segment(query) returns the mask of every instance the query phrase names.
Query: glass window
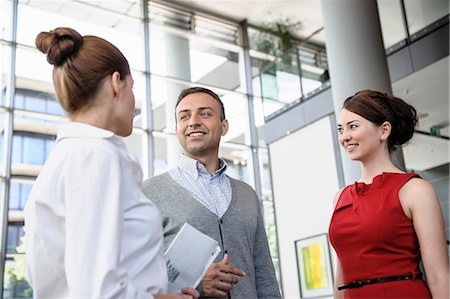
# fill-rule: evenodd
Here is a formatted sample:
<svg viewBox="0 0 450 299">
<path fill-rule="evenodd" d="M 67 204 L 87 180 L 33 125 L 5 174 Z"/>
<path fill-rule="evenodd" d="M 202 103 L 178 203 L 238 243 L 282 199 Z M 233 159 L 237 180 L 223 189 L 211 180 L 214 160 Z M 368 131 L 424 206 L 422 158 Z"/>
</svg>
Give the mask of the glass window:
<svg viewBox="0 0 450 299">
<path fill-rule="evenodd" d="M 289 103 L 298 99 L 302 96 L 300 84 L 300 77 L 297 62 L 297 60 L 291 60 L 288 64 L 282 61 L 271 61 L 260 58 L 256 55 L 251 57 L 251 62 L 253 69 L 253 78 L 254 95 L 262 97 L 265 100 L 273 100 L 281 102 L 282 106 L 287 103 Z M 289 55 L 295 58 L 295 55 Z"/>
<path fill-rule="evenodd" d="M 252 68 L 254 95 L 262 98 L 264 107 L 264 115 L 267 116 L 273 113 L 291 103 L 299 100 L 307 96 L 327 82 L 329 78 L 326 54 L 324 48 L 308 46 L 296 46 L 295 42 L 292 37 L 288 42 L 276 35 L 271 35 L 266 32 L 257 30 L 253 28 L 249 28 L 250 51 Z"/>
<path fill-rule="evenodd" d="M 132 134 L 124 139 L 124 141 L 131 156 L 133 156 L 138 160 L 136 161 L 140 164 L 141 168 L 145 168 L 144 161 L 146 161 L 146 159 L 142 156 L 148 152 L 144 149 L 144 144 L 146 147 L 146 143 L 144 143 L 144 139 L 146 132 L 141 129 L 137 128 L 134 128 Z"/>
<path fill-rule="evenodd" d="M 298 48 L 299 57 L 301 65 L 301 71 L 302 91 L 304 96 L 306 96 L 315 90 L 321 87 L 328 79 L 327 63 L 322 57 L 323 52 L 309 48 L 303 47 Z"/>
<path fill-rule="evenodd" d="M 4 168 L 5 160 L 4 162 L 5 153 L 3 152 L 4 150 L 4 145 L 5 139 L 4 141 L 5 122 L 7 121 L 6 116 L 7 116 L 6 113 L 0 110 L 0 174 L 1 176 L 4 172 Z"/>
<path fill-rule="evenodd" d="M 166 33 L 158 28 L 150 27 L 151 31 L 149 45 L 150 43 L 150 69 L 151 73 L 163 76 L 180 79 L 187 82 L 191 82 L 190 57 L 189 52 L 190 42 L 187 37 L 169 33 Z"/>
<path fill-rule="evenodd" d="M 193 36 L 180 35 L 161 31 L 159 28 L 153 28 L 150 41 L 150 64 L 152 73 L 162 76 L 179 79 L 183 81 L 223 88 L 229 90 L 236 90 L 240 88 L 239 56 L 237 47 L 233 47 L 223 48 L 221 43 L 216 43 L 197 38 Z"/>
<path fill-rule="evenodd" d="M 31 190 L 33 181 L 12 179 L 10 184 L 9 205 L 9 209 L 12 210 L 23 210 L 28 197 Z"/>
<path fill-rule="evenodd" d="M 5 180 L 4 178 L 0 176 L 0 194 L 3 194 L 3 192 L 5 184 Z"/>
<path fill-rule="evenodd" d="M 25 250 L 23 242 L 23 223 L 9 223 L 7 231 L 7 240 L 8 242 L 7 247 L 8 253 L 6 254 L 6 258 L 4 272 L 4 283 L 3 298 L 32 298 L 32 290 L 25 279 L 26 264 L 25 257 Z"/>
<path fill-rule="evenodd" d="M 406 34 L 403 19 L 401 4 L 400 0 L 377 0 L 378 8 L 383 38 L 384 45 L 386 49 L 391 47 L 396 44 L 406 39 Z"/>
<path fill-rule="evenodd" d="M 7 253 L 18 253 L 17 250 L 18 246 L 22 245 L 21 244 L 21 239 L 24 235 L 23 226 L 12 223 L 8 225 L 7 232 Z M 19 250 L 20 252 L 20 247 Z"/>
<path fill-rule="evenodd" d="M 227 170 L 227 174 L 232 177 L 236 179 L 241 180 L 252 186 L 254 186 L 253 178 L 249 175 L 254 172 L 248 168 L 253 164 L 251 163 L 252 157 L 250 147 L 222 142 L 219 149 L 219 157 L 225 160 L 228 166 Z"/>
<path fill-rule="evenodd" d="M 10 76 L 11 64 L 11 47 L 4 45 L 0 40 L 0 106 L 4 106 L 6 105 L 6 101 L 8 86 L 10 82 L 11 78 Z"/>
<path fill-rule="evenodd" d="M 129 61 L 131 67 L 140 70 L 144 70 L 145 62 L 144 64 L 143 29 L 142 22 L 140 18 L 140 1 L 136 0 L 130 1 L 130 0 L 98 2 L 94 4 L 90 1 L 62 1 L 20 0 L 18 14 L 18 23 L 17 38 L 19 43 L 34 47 L 34 42 L 37 34 L 42 31 L 47 31 L 62 25 L 73 28 L 83 35 L 96 35 L 101 37 L 105 37 L 122 51 Z M 45 61 L 41 56 L 41 60 Z"/>
<path fill-rule="evenodd" d="M 156 132 L 153 132 L 154 148 L 154 159 L 153 163 L 154 167 L 154 175 L 158 175 L 176 166 L 179 156 L 182 152 L 182 150 L 175 135 Z"/>
<path fill-rule="evenodd" d="M 427 0 L 405 0 L 405 6 L 406 14 L 410 36 L 416 33 L 422 29 L 436 21 L 449 14 L 449 5 L 450 5 L 448 0 L 435 0 L 431 1 Z"/>
<path fill-rule="evenodd" d="M 55 136 L 31 132 L 15 131 L 13 135 L 12 154 L 12 163 L 27 164 L 43 165 L 47 158 L 53 146 Z"/>
<path fill-rule="evenodd" d="M 277 280 L 280 281 L 280 265 L 278 255 L 278 246 L 276 226 L 274 206 L 273 198 L 271 177 L 268 150 L 260 147 L 259 152 L 259 164 L 261 179 L 261 184 L 263 205 L 264 221 L 266 231 L 268 239 L 269 246 L 271 253 L 272 259 L 275 269 Z"/>
<path fill-rule="evenodd" d="M 253 81 L 253 91 L 255 96 L 262 98 L 264 107 L 264 115 L 267 116 L 280 109 L 286 105 L 301 98 L 302 94 L 300 75 L 297 55 L 294 48 L 287 52 L 282 50 L 280 39 L 274 35 L 270 35 L 249 27 L 250 51 Z"/>
<path fill-rule="evenodd" d="M 218 93 L 224 105 L 225 113 L 229 124 L 229 128 L 227 134 L 220 139 L 224 142 L 227 142 L 239 144 L 251 145 L 250 135 L 250 131 L 248 115 L 248 106 L 247 99 L 244 95 L 233 93 Z"/>
<path fill-rule="evenodd" d="M 264 146 L 266 145 L 264 133 L 265 116 L 266 116 L 272 113 L 281 108 L 281 107 L 277 106 L 277 107 L 267 114 L 266 113 L 264 104 L 268 104 L 270 102 L 268 101 L 264 101 L 259 97 L 254 97 L 253 100 L 254 115 L 255 121 L 256 130 L 258 138 L 258 145 L 260 146 Z"/>
<path fill-rule="evenodd" d="M 8 0 L 0 0 L 0 32 L 0 39 L 6 40 L 8 41 L 12 41 L 12 2 L 14 1 Z"/>
<path fill-rule="evenodd" d="M 39 92 L 27 90 L 16 89 L 16 94 L 14 98 L 14 105 L 15 109 L 20 109 L 43 113 L 52 114 L 63 116 L 65 112 L 56 100 L 54 96 Z"/>
<path fill-rule="evenodd" d="M 192 41 L 190 48 L 191 82 L 217 87 L 229 90 L 235 90 L 239 89 L 241 85 L 239 67 L 239 56 L 237 52 L 233 52 L 205 42 L 196 41 Z"/>
<path fill-rule="evenodd" d="M 134 81 L 133 88 L 133 93 L 135 97 L 135 117 L 134 126 L 137 127 L 142 128 L 142 122 L 138 121 L 136 121 L 142 117 L 142 109 L 144 108 L 143 104 L 146 100 L 146 83 L 145 74 L 140 71 L 134 70 L 132 70 L 132 76 Z"/>
<path fill-rule="evenodd" d="M 45 92 L 48 91 L 49 94 L 54 93 L 52 78 L 52 67 L 46 60 L 45 56 L 40 51 L 25 48 L 18 46 L 16 52 L 16 88 L 19 89 L 33 90 Z M 33 64 L 33 68 L 29 66 Z M 35 83 L 39 82 L 39 84 Z"/>
</svg>

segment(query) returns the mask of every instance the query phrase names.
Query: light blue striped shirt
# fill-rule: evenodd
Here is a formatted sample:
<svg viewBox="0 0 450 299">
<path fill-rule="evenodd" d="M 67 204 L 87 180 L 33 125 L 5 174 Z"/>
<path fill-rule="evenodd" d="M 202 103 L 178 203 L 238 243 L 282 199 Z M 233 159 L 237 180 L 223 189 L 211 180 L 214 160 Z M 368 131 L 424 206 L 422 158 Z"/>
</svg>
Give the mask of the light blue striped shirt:
<svg viewBox="0 0 450 299">
<path fill-rule="evenodd" d="M 185 189 L 197 200 L 220 218 L 224 215 L 228 208 L 231 201 L 232 194 L 230 181 L 226 174 L 227 165 L 223 160 L 219 158 L 219 169 L 215 171 L 213 175 L 210 175 L 202 163 L 183 154 L 178 161 L 178 165 L 176 168 L 169 170 L 169 173 L 173 179 Z"/>
</svg>

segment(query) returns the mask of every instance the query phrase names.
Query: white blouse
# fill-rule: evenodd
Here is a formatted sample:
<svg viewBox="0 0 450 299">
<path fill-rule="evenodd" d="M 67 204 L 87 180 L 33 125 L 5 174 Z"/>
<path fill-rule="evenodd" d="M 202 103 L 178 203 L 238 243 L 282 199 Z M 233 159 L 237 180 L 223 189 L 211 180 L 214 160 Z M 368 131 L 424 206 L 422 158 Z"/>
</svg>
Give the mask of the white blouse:
<svg viewBox="0 0 450 299">
<path fill-rule="evenodd" d="M 163 252 L 163 238 L 161 217 L 158 210 L 145 196 L 141 191 L 142 171 L 139 165 L 129 155 L 122 139 L 109 131 L 81 123 L 72 122 L 60 127 L 55 146 L 34 185 L 24 211 L 25 219 L 25 238 L 27 266 L 27 279 L 33 290 L 35 298 L 153 298 L 152 293 L 167 293 L 167 273 Z"/>
</svg>

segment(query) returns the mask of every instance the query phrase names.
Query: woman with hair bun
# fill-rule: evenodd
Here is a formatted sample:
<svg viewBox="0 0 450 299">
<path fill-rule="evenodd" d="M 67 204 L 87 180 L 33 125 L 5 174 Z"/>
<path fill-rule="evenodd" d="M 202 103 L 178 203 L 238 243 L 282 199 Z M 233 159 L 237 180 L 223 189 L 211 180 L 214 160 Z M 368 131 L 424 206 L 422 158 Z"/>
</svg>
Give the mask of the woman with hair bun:
<svg viewBox="0 0 450 299">
<path fill-rule="evenodd" d="M 412 138 L 417 122 L 417 114 L 415 108 L 398 98 L 378 91 L 362 90 L 345 100 L 338 125 L 340 143 L 350 158 L 361 163 L 361 179 L 337 192 L 334 201 L 334 211 L 329 228 L 330 241 L 336 251 L 338 259 L 335 283 L 334 298 L 449 298 L 449 264 L 443 217 L 438 198 L 432 185 L 413 173 L 406 173 L 393 164 L 391 157 L 391 153 Z M 422 260 L 428 283 L 423 280 L 419 264 Z"/>
<path fill-rule="evenodd" d="M 156 207 L 141 193 L 142 171 L 138 163 L 131 158 L 122 139 L 132 133 L 135 101 L 132 89 L 133 81 L 127 60 L 116 47 L 104 39 L 94 36 L 82 36 L 72 28 L 57 28 L 51 31 L 39 33 L 36 38 L 36 47 L 47 56 L 48 62 L 53 65 L 53 81 L 58 101 L 67 113 L 70 121 L 59 128 L 55 146 L 38 177 L 29 196 L 25 209 L 25 227 L 27 270 L 27 279 L 33 289 L 34 298 L 198 298 L 198 292 L 192 288 L 182 289 L 183 294 L 161 295 L 167 291 L 167 272 L 163 252 L 163 239 L 161 217 Z"/>
</svg>

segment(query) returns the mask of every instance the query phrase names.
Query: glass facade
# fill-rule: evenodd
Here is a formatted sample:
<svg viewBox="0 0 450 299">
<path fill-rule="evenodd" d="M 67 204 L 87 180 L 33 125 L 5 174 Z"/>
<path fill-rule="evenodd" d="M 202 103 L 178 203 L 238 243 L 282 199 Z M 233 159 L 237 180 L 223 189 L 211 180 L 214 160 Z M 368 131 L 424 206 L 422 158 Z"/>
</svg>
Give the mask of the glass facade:
<svg viewBox="0 0 450 299">
<path fill-rule="evenodd" d="M 325 48 L 292 39 L 293 45 L 286 51 L 273 51 L 273 45 L 281 46 L 280 37 L 249 25 L 246 34 L 242 34 L 246 27 L 240 24 L 208 17 L 186 9 L 145 0 L 92 1 L 0 0 L 0 190 L 1 198 L 0 213 L 2 227 L 0 272 L 3 276 L 3 298 L 31 298 L 32 292 L 24 279 L 25 269 L 23 238 L 23 209 L 35 179 L 53 147 L 58 127 L 68 119 L 56 100 L 52 83 L 52 69 L 41 52 L 34 48 L 34 39 L 38 33 L 60 26 L 73 27 L 83 35 L 98 35 L 114 43 L 129 60 L 135 84 L 133 89 L 136 99 L 136 114 L 132 135 L 125 139 L 130 152 L 138 156 L 146 177 L 159 174 L 174 166 L 181 151 L 175 136 L 174 108 L 178 94 L 183 88 L 200 85 L 214 90 L 223 100 L 230 127 L 229 132 L 223 137 L 219 155 L 228 163 L 230 176 L 244 181 L 254 187 L 261 198 L 270 247 L 278 278 L 279 274 L 278 248 L 269 156 L 263 130 L 264 123 L 271 116 L 295 103 L 306 100 L 316 92 L 329 86 L 328 69 Z M 422 28 L 437 18 L 448 14 L 448 2 L 437 0 L 443 9 L 434 9 L 416 18 L 417 9 L 427 9 L 427 0 L 421 1 L 405 1 L 406 12 L 416 21 L 408 25 L 410 33 Z M 395 24 L 382 25 L 384 30 L 398 28 L 395 37 L 385 41 L 386 48 L 406 38 L 400 2 L 379 0 L 380 16 L 389 10 L 394 14 Z"/>
<path fill-rule="evenodd" d="M 181 151 L 175 136 L 174 107 L 179 91 L 189 86 L 200 85 L 211 89 L 218 93 L 223 101 L 230 128 L 223 140 L 219 155 L 228 163 L 230 176 L 244 181 L 253 186 L 265 185 L 263 190 L 256 190 L 262 197 L 265 218 L 275 262 L 277 260 L 276 237 L 272 199 L 270 192 L 269 168 L 262 130 L 264 119 L 262 105 L 249 105 L 249 101 L 262 103 L 262 97 L 271 98 L 268 94 L 251 97 L 245 83 L 247 74 L 244 70 L 244 58 L 239 25 L 198 15 L 191 11 L 165 6 L 158 3 L 127 0 L 110 2 L 96 1 L 47 1 L 37 0 L 17 1 L 1 0 L 2 28 L 0 43 L 1 95 L 0 107 L 1 133 L 1 166 L 0 189 L 5 204 L 2 211 L 3 229 L 2 257 L 3 289 L 3 298 L 30 298 L 33 292 L 25 280 L 25 265 L 23 239 L 23 209 L 34 182 L 53 147 L 59 125 L 68 121 L 66 115 L 57 102 L 52 85 L 52 68 L 45 60 L 45 56 L 34 48 L 34 39 L 39 32 L 60 26 L 73 27 L 83 35 L 96 35 L 106 38 L 117 46 L 129 60 L 135 83 L 133 88 L 136 99 L 136 113 L 133 132 L 125 141 L 130 151 L 138 157 L 147 177 L 161 173 L 174 166 Z M 281 79 L 276 82 L 284 88 L 289 82 L 283 80 L 287 73 L 295 73 L 299 81 L 298 71 L 285 70 L 280 66 Z M 289 96 L 288 102 L 300 97 L 298 84 L 295 96 Z M 255 167 L 265 168 L 264 172 L 256 177 Z M 281 92 L 274 99 L 278 101 L 288 95 Z M 250 127 L 250 114 L 255 120 L 257 127 Z M 257 87 L 266 90 L 269 83 L 264 82 Z M 260 81 L 262 77 L 257 70 L 254 81 Z"/>
<path fill-rule="evenodd" d="M 418 33 L 437 21 L 448 16 L 450 11 L 450 5 L 448 0 L 435 0 L 431 1 L 425 0 L 377 0 L 378 8 L 383 35 L 383 39 L 385 48 L 395 50 L 404 46 L 410 41 L 423 36 Z"/>
<path fill-rule="evenodd" d="M 250 26 L 248 31 L 250 47 L 250 51 L 252 70 L 253 95 L 261 99 L 264 118 L 268 117 L 280 110 L 287 107 L 293 103 L 305 100 L 310 96 L 312 92 L 316 91 L 328 82 L 328 69 L 325 48 L 311 44 L 304 46 L 292 36 L 285 38 L 269 33 L 265 30 Z"/>
<path fill-rule="evenodd" d="M 432 1 L 422 0 L 405 0 L 405 9 L 409 33 L 413 36 L 419 31 L 428 26 L 434 22 L 448 15 L 450 11 L 449 10 L 450 2 L 447 0 L 436 0 Z"/>
<path fill-rule="evenodd" d="M 402 6 L 400 1 L 384 0 L 377 0 L 378 7 L 381 24 L 383 32 L 388 32 L 389 29 L 389 34 L 383 34 L 383 40 L 385 48 L 389 48 L 400 42 L 404 41 L 407 37 L 406 30 L 404 26 L 404 21 L 402 11 Z"/>
</svg>

